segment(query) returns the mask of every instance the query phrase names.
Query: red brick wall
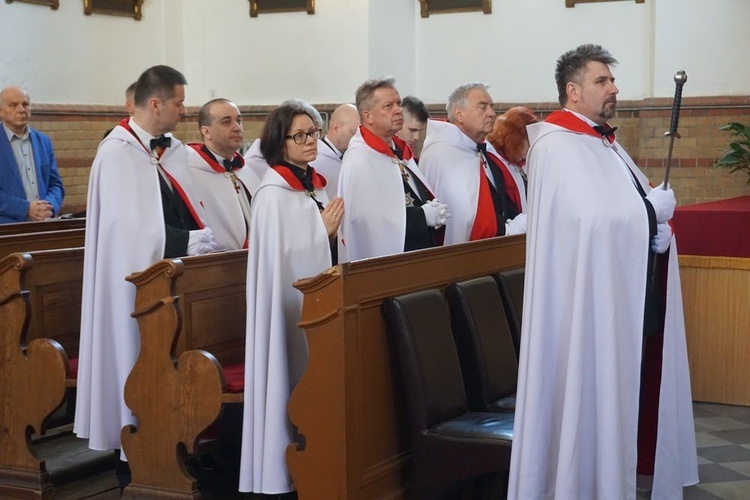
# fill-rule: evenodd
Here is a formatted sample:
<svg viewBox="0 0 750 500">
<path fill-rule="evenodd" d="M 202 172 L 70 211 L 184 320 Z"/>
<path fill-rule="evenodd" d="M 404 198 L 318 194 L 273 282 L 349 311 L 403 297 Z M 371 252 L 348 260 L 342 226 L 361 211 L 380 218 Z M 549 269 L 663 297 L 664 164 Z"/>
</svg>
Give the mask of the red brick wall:
<svg viewBox="0 0 750 500">
<path fill-rule="evenodd" d="M 746 176 L 730 175 L 725 169 L 716 169 L 711 166 L 725 148 L 730 135 L 718 128 L 732 120 L 750 124 L 750 96 L 730 97 L 704 97 L 683 99 L 679 128 L 682 138 L 675 141 L 670 178 L 681 205 L 726 198 L 750 194 Z M 74 212 L 85 208 L 89 171 L 99 143 L 105 131 L 113 127 L 125 113 L 122 107 L 70 105 L 40 105 L 33 107 L 32 126 L 48 134 L 53 142 L 66 192 L 63 211 Z M 610 122 L 618 127 L 618 139 L 655 185 L 662 181 L 669 140 L 662 135 L 668 130 L 671 114 L 671 99 L 648 99 L 639 101 L 620 101 L 618 115 Z M 245 139 L 250 140 L 258 136 L 263 122 L 271 107 L 241 106 L 245 120 Z M 197 127 L 197 109 L 189 109 L 188 115 L 175 131 L 175 135 L 183 141 L 195 141 L 200 139 Z M 524 105 L 544 116 L 558 107 L 556 103 L 498 103 L 497 108 L 502 111 L 516 105 Z M 433 116 L 445 116 L 444 106 L 430 105 Z M 330 113 L 335 105 L 326 104 L 317 106 L 322 114 Z"/>
</svg>

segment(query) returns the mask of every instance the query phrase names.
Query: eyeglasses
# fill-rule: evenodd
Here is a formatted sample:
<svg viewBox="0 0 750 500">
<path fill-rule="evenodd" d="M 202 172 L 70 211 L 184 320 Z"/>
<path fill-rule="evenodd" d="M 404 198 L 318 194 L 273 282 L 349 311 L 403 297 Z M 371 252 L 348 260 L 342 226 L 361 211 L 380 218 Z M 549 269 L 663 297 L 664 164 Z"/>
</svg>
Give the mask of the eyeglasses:
<svg viewBox="0 0 750 500">
<path fill-rule="evenodd" d="M 299 132 L 292 135 L 286 135 L 285 137 L 288 139 L 293 139 L 296 144 L 300 145 L 306 142 L 308 137 L 314 140 L 319 139 L 321 131 L 320 129 L 315 129 L 309 132 Z"/>
</svg>

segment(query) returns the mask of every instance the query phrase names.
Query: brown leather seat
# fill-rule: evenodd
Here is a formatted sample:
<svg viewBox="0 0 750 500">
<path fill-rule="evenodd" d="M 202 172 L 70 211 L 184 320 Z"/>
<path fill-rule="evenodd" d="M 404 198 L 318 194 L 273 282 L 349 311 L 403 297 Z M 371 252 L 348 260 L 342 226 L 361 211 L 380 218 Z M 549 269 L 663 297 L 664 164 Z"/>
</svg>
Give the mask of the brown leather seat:
<svg viewBox="0 0 750 500">
<path fill-rule="evenodd" d="M 525 268 L 522 267 L 497 273 L 493 275 L 497 283 L 505 309 L 517 356 L 520 354 L 520 345 L 525 275 Z"/>
<path fill-rule="evenodd" d="M 470 408 L 475 411 L 515 411 L 518 361 L 502 300 L 496 283 L 493 277 L 487 276 L 453 284 L 446 289 L 446 294 L 450 307 L 453 331 L 464 377 L 466 391 Z"/>
<path fill-rule="evenodd" d="M 468 409 L 460 365 L 450 325 L 450 317 L 447 306 L 439 290 L 429 289 L 389 299 L 382 304 L 385 320 L 397 350 L 409 412 L 413 452 L 412 456 L 415 480 L 414 498 L 423 499 L 444 498 L 444 494 L 456 492 L 465 482 L 483 475 L 509 470 L 513 423 L 513 413 L 472 412 Z"/>
</svg>

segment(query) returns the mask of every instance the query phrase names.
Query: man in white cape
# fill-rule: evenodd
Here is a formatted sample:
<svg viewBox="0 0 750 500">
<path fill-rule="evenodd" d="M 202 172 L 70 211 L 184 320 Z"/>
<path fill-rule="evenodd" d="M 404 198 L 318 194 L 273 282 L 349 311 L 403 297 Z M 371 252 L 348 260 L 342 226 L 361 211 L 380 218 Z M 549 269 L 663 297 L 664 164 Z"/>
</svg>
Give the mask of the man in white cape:
<svg viewBox="0 0 750 500">
<path fill-rule="evenodd" d="M 347 204 L 339 235 L 339 263 L 387 255 L 436 246 L 442 244 L 442 227 L 450 216 L 447 206 L 436 199 L 428 183 L 414 161 L 413 153 L 406 143 L 394 134 L 403 127 L 403 115 L 400 105 L 400 97 L 392 78 L 369 80 L 360 86 L 356 94 L 356 105 L 363 123 L 352 139 L 343 160 L 339 185 L 339 195 Z"/>
<path fill-rule="evenodd" d="M 585 45 L 563 55 L 558 62 L 556 76 L 563 110 L 553 113 L 546 122 L 530 125 L 527 259 L 517 399 L 508 499 L 633 499 L 636 495 L 637 468 L 648 454 L 639 449 L 639 417 L 644 418 L 644 401 L 654 397 L 642 388 L 645 310 L 657 296 L 646 294 L 650 257 L 668 258 L 663 329 L 648 339 L 664 339 L 657 391 L 658 428 L 656 434 L 652 499 L 673 499 L 682 497 L 682 487 L 698 482 L 692 407 L 677 257 L 669 223 L 675 204 L 672 189 L 650 188 L 646 178 L 620 146 L 605 121 L 615 113 L 617 88 L 608 66 L 617 62 L 601 46 Z"/>
<path fill-rule="evenodd" d="M 518 189 L 504 163 L 498 158 L 494 149 L 486 140 L 487 134 L 492 131 L 496 116 L 492 106 L 492 99 L 485 84 L 479 83 L 470 83 L 459 87 L 450 94 L 447 107 L 449 122 L 428 120 L 427 132 L 420 162 L 420 166 L 439 199 L 451 207 L 451 221 L 446 225 L 445 244 L 453 244 L 504 235 L 521 234 L 525 232 L 526 216 L 522 211 Z"/>
<path fill-rule="evenodd" d="M 134 309 L 135 287 L 124 280 L 129 274 L 141 271 L 164 257 L 167 250 L 185 254 L 206 253 L 214 248 L 209 228 L 204 226 L 200 207 L 192 190 L 184 145 L 169 134 L 184 114 L 184 75 L 166 66 L 155 66 L 144 72 L 137 84 L 135 114 L 129 119 L 124 119 L 100 144 L 91 171 L 88 194 L 84 263 L 81 330 L 74 431 L 79 437 L 89 439 L 88 447 L 97 450 L 119 450 L 122 427 L 136 423 L 124 400 L 124 385 L 139 352 L 140 337 L 137 322 L 131 315 Z M 195 229 L 191 230 L 180 227 L 180 218 L 188 218 Z M 166 198 L 163 185 L 174 192 Z"/>
<path fill-rule="evenodd" d="M 319 174 L 325 178 L 327 183 L 325 189 L 329 199 L 336 198 L 338 191 L 338 184 L 343 156 L 347 149 L 350 141 L 360 125 L 360 118 L 355 106 L 347 103 L 337 107 L 331 115 L 327 133 L 317 144 L 318 156 L 311 164 Z"/>
<path fill-rule="evenodd" d="M 188 160 L 194 188 L 204 210 L 205 222 L 212 230 L 218 250 L 247 249 L 252 197 L 260 183 L 260 179 L 253 170 L 245 166 L 245 160 L 237 151 L 242 144 L 243 136 L 242 116 L 237 106 L 227 99 L 216 98 L 203 105 L 199 112 L 198 125 L 204 142 L 188 144 Z"/>
</svg>

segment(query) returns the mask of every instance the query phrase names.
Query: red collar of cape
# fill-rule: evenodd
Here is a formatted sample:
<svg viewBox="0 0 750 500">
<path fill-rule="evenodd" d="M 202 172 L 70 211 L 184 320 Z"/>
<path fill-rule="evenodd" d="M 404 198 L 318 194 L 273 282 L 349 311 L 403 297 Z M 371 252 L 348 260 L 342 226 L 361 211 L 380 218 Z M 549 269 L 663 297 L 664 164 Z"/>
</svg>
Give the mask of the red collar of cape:
<svg viewBox="0 0 750 500">
<path fill-rule="evenodd" d="M 187 143 L 186 145 L 190 147 L 196 151 L 216 173 L 224 173 L 228 170 L 222 165 L 220 165 L 212 154 L 209 154 L 204 151 L 204 145 L 201 143 Z M 233 160 L 238 157 L 242 160 L 242 166 L 236 168 L 233 170 L 238 170 L 245 166 L 244 158 L 236 152 L 235 153 L 232 159 Z"/>
<path fill-rule="evenodd" d="M 603 137 L 600 133 L 593 129 L 593 127 L 570 111 L 556 110 L 549 115 L 544 121 L 570 130 L 599 138 Z M 606 136 L 610 143 L 614 143 L 616 139 L 616 134 L 613 133 Z M 605 122 L 604 126 L 610 128 L 609 124 Z"/>
<path fill-rule="evenodd" d="M 270 167 L 282 177 L 293 190 L 300 191 L 305 191 L 305 188 L 302 183 L 289 168 L 283 165 L 274 165 Z M 314 168 L 308 165 L 308 169 L 312 171 L 311 177 L 315 190 L 324 189 L 327 184 L 326 178 L 316 172 Z"/>
<path fill-rule="evenodd" d="M 360 126 L 360 132 L 365 143 L 374 150 L 390 157 L 394 157 L 395 155 L 391 148 L 385 141 L 363 126 Z M 392 140 L 397 147 L 403 152 L 403 160 L 408 161 L 414 157 L 413 152 L 406 142 L 398 136 L 394 136 Z"/>
<path fill-rule="evenodd" d="M 172 175 L 165 169 L 161 167 L 161 170 L 171 183 L 173 188 L 183 201 L 188 209 L 194 220 L 200 229 L 204 229 L 205 225 L 182 187 Z M 129 118 L 125 118 L 119 122 L 119 126 L 121 126 L 135 137 L 138 142 L 143 146 L 147 154 L 151 154 L 146 146 L 142 144 L 136 133 L 129 125 Z"/>
</svg>

